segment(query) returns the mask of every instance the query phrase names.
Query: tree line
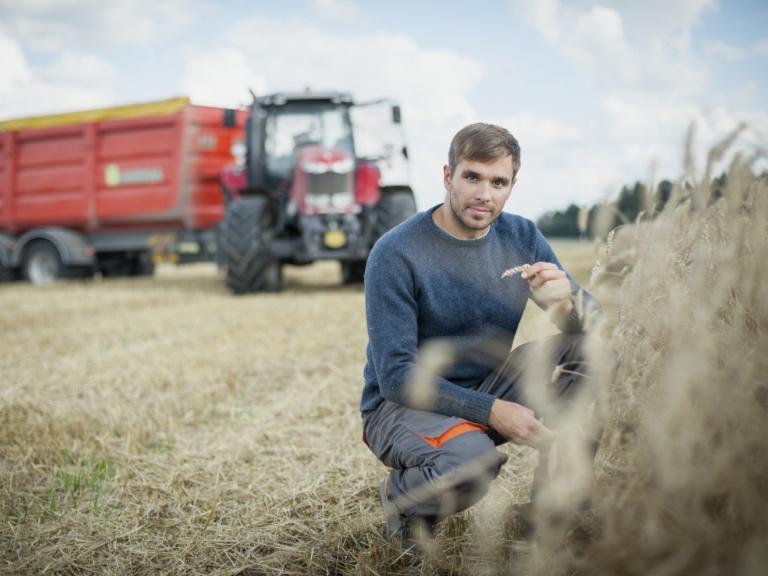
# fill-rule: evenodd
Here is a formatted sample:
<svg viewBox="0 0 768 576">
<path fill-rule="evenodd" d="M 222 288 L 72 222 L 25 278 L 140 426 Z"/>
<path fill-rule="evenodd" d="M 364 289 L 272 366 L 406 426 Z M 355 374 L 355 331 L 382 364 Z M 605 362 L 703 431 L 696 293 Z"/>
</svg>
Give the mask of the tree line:
<svg viewBox="0 0 768 576">
<path fill-rule="evenodd" d="M 664 179 L 649 193 L 648 187 L 643 183 L 638 181 L 633 185 L 626 185 L 622 187 L 616 200 L 611 202 L 602 202 L 580 207 L 573 203 L 563 210 L 548 211 L 537 220 L 538 226 L 544 235 L 550 237 L 595 238 L 605 231 L 627 222 L 634 222 L 641 212 L 652 213 L 660 211 L 668 201 L 673 188 L 673 182 Z"/>
</svg>

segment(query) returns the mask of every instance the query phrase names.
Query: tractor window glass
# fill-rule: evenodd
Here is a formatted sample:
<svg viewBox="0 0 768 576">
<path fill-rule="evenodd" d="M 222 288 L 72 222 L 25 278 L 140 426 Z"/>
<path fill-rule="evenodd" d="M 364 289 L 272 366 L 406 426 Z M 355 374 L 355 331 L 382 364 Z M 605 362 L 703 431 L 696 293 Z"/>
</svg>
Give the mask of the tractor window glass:
<svg viewBox="0 0 768 576">
<path fill-rule="evenodd" d="M 341 108 L 323 108 L 319 107 L 312 109 L 302 108 L 292 109 L 287 107 L 269 115 L 266 125 L 265 145 L 266 159 L 266 171 L 271 177 L 286 178 L 292 172 L 297 150 L 304 146 L 318 146 L 342 149 L 353 155 L 351 131 L 347 111 Z"/>
</svg>

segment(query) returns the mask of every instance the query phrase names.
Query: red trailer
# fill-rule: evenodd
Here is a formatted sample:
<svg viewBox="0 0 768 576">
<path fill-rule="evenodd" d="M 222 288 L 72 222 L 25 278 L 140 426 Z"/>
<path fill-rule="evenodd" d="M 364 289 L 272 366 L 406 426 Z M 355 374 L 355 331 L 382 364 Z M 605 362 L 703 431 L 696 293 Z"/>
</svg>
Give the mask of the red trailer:
<svg viewBox="0 0 768 576">
<path fill-rule="evenodd" d="M 216 249 L 216 227 L 224 212 L 219 176 L 224 165 L 232 163 L 231 146 L 244 138 L 245 111 L 191 105 L 187 97 L 172 100 L 0 122 L 0 281 L 22 276 L 35 283 L 47 283 L 60 277 L 87 276 L 99 271 L 105 275 L 151 275 L 155 260 L 163 255 L 182 262 L 213 259 Z"/>
</svg>

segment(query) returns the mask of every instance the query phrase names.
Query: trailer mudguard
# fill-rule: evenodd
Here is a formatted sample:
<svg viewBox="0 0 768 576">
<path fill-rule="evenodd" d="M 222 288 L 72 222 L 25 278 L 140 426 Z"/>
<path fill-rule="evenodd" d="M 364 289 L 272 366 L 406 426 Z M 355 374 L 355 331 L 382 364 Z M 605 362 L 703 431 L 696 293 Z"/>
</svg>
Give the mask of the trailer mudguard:
<svg viewBox="0 0 768 576">
<path fill-rule="evenodd" d="M 92 266 L 95 262 L 94 249 L 82 235 L 74 231 L 61 228 L 50 227 L 31 230 L 21 236 L 16 244 L 16 248 L 12 254 L 11 266 L 17 266 L 21 265 L 21 257 L 26 246 L 33 241 L 42 239 L 51 242 L 58 251 L 63 264 L 78 266 Z"/>
</svg>

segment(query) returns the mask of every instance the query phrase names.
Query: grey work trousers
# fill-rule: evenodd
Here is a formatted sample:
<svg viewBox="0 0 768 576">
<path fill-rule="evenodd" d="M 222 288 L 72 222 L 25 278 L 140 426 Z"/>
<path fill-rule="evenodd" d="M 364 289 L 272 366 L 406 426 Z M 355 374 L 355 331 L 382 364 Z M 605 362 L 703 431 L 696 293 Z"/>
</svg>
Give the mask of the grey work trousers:
<svg viewBox="0 0 768 576">
<path fill-rule="evenodd" d="M 364 441 L 379 460 L 391 469 L 387 481 L 387 493 L 401 515 L 422 518 L 432 523 L 469 507 L 482 498 L 507 459 L 507 455 L 495 448 L 506 441 L 494 430 L 459 418 L 426 411 L 416 410 L 385 400 L 376 409 L 363 414 Z M 477 389 L 502 399 L 527 405 L 521 384 L 532 372 L 552 374 L 559 365 L 562 369 L 552 383 L 554 396 L 558 402 L 567 401 L 577 391 L 586 371 L 582 347 L 584 333 L 570 335 L 560 334 L 535 342 L 523 344 L 511 351 L 504 363 L 481 383 Z M 546 366 L 532 365 L 543 358 L 536 351 L 537 346 L 544 346 Z"/>
</svg>

